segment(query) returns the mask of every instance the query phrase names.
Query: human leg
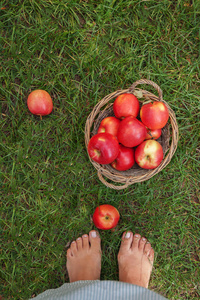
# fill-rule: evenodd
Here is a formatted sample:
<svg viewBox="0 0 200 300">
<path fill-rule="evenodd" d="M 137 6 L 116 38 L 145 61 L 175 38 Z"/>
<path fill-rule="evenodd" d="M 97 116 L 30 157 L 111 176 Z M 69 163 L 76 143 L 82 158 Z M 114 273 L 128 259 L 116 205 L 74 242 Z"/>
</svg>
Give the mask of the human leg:
<svg viewBox="0 0 200 300">
<path fill-rule="evenodd" d="M 143 237 L 138 234 L 133 235 L 132 231 L 123 234 L 120 249 L 118 254 L 119 276 L 119 281 L 130 283 L 147 288 L 148 286 L 152 269 L 154 257 L 154 251 L 152 248 L 150 243 Z"/>
<path fill-rule="evenodd" d="M 101 241 L 99 236 L 96 231 L 93 230 L 89 232 L 89 235 L 85 234 L 81 237 L 72 242 L 70 247 L 67 251 L 67 267 L 69 278 L 71 283 L 76 281 L 83 280 L 96 280 L 100 279 L 101 263 L 101 244 L 100 246 Z"/>
<path fill-rule="evenodd" d="M 89 235 L 85 234 L 80 238 L 73 242 L 67 252 L 67 267 L 70 279 L 70 283 L 65 283 L 59 288 L 48 290 L 37 296 L 36 299 L 41 300 L 58 300 L 91 299 L 102 300 L 107 299 L 114 300 L 118 299 L 137 300 L 145 299 L 160 300 L 165 300 L 165 298 L 152 291 L 147 289 L 152 268 L 154 255 L 154 252 L 149 243 L 139 235 L 133 235 L 131 232 L 125 239 L 125 234 L 123 234 L 121 245 L 118 256 L 119 270 L 119 281 L 105 280 L 100 280 L 101 260 L 101 254 L 100 239 L 98 235 L 96 237 L 92 236 L 92 231 Z"/>
</svg>

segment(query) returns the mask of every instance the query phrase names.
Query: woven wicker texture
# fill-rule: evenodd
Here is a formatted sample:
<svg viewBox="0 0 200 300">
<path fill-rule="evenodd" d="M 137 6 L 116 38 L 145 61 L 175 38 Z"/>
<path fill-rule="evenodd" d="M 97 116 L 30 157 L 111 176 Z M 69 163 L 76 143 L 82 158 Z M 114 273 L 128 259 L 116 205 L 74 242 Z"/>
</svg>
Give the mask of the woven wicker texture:
<svg viewBox="0 0 200 300">
<path fill-rule="evenodd" d="M 135 183 L 141 182 L 149 179 L 158 173 L 169 164 L 176 150 L 178 141 L 178 127 L 175 114 L 166 101 L 163 100 L 162 91 L 159 86 L 155 83 L 149 80 L 143 79 L 137 81 L 127 89 L 123 90 L 119 90 L 112 93 L 103 98 L 94 108 L 88 117 L 86 121 L 85 130 L 85 141 L 86 149 L 88 148 L 88 144 L 91 137 L 96 134 L 101 121 L 108 116 L 114 116 L 113 109 L 113 103 L 116 97 L 124 93 L 131 93 L 138 97 L 141 107 L 144 102 L 153 101 L 161 101 L 165 103 L 169 111 L 169 119 L 167 124 L 162 130 L 161 137 L 157 141 L 161 144 L 163 148 L 164 156 L 163 160 L 160 165 L 156 168 L 151 170 L 142 169 L 136 164 L 130 169 L 126 171 L 118 171 L 113 168 L 109 165 L 101 165 L 95 162 L 89 157 L 90 160 L 94 167 L 96 168 L 98 176 L 101 182 L 110 188 L 118 190 L 122 190 Z M 155 95 L 147 91 L 135 87 L 140 84 L 145 84 L 153 86 L 158 93 L 158 96 Z M 105 178 L 111 181 L 111 183 L 106 180 Z"/>
</svg>

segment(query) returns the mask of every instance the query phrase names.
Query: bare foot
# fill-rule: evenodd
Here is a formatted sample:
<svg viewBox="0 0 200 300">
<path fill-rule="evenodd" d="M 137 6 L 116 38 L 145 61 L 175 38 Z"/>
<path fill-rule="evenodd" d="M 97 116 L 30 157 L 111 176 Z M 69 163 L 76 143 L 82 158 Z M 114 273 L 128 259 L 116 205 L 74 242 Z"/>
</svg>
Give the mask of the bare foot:
<svg viewBox="0 0 200 300">
<path fill-rule="evenodd" d="M 148 286 L 152 269 L 154 257 L 154 251 L 151 247 L 151 244 L 144 238 L 137 234 L 133 236 L 133 232 L 128 232 L 123 234 L 122 240 L 120 248 L 118 255 L 119 275 L 119 280 L 125 282 L 148 288 Z"/>
<path fill-rule="evenodd" d="M 77 238 L 77 240 L 72 242 L 70 247 L 67 251 L 67 268 L 69 276 L 70 282 L 73 282 L 81 280 L 95 280 L 100 279 L 101 263 L 101 254 L 100 237 L 96 231 L 92 230 L 89 235 L 85 234 L 81 237 Z"/>
</svg>

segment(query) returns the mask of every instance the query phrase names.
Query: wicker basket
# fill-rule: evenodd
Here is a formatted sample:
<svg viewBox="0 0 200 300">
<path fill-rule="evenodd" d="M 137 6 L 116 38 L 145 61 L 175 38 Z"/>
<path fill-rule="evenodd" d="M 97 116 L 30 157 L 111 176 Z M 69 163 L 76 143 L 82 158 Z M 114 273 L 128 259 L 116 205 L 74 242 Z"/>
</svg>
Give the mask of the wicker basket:
<svg viewBox="0 0 200 300">
<path fill-rule="evenodd" d="M 89 157 L 90 161 L 97 170 L 98 176 L 102 183 L 106 185 L 107 187 L 118 190 L 122 190 L 135 183 L 141 182 L 149 179 L 161 171 L 170 161 L 176 150 L 178 141 L 178 127 L 175 115 L 173 111 L 167 103 L 163 99 L 162 95 L 162 91 L 158 85 L 151 81 L 146 79 L 142 79 L 137 81 L 129 88 L 125 90 L 119 90 L 112 93 L 103 98 L 94 108 L 88 117 L 86 122 L 85 129 L 85 144 L 87 149 L 90 138 L 95 134 L 96 134 L 101 121 L 106 117 L 110 116 L 114 116 L 113 109 L 113 102 L 111 103 L 110 101 L 120 95 L 124 93 L 131 93 L 137 96 L 141 106 L 144 102 L 151 101 L 163 101 L 168 108 L 169 112 L 169 120 L 165 127 L 162 130 L 161 136 L 157 141 L 162 145 L 164 154 L 164 158 L 160 165 L 157 168 L 149 170 L 143 169 L 136 164 L 130 169 L 126 171 L 118 171 L 113 168 L 109 165 L 101 165 L 94 161 Z M 140 84 L 147 84 L 152 86 L 158 91 L 158 96 L 155 95 L 145 90 L 139 89 L 135 87 Z M 109 183 L 104 177 L 105 177 L 116 184 Z"/>
</svg>

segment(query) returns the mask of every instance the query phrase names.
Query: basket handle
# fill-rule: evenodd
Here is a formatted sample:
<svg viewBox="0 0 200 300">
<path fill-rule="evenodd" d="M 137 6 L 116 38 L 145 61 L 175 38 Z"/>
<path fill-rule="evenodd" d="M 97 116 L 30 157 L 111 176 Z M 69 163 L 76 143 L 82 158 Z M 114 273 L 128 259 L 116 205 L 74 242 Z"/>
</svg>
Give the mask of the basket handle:
<svg viewBox="0 0 200 300">
<path fill-rule="evenodd" d="M 132 90 L 130 91 L 134 90 L 137 85 L 142 84 L 147 84 L 153 86 L 157 91 L 158 92 L 160 101 L 163 101 L 162 91 L 160 87 L 157 84 L 150 80 L 145 79 L 142 79 L 138 80 L 130 86 L 129 90 Z"/>
<path fill-rule="evenodd" d="M 98 173 L 97 173 L 100 180 L 103 184 L 110 188 L 117 190 L 121 190 L 127 188 L 130 184 L 128 181 L 126 184 L 117 186 L 117 185 L 112 184 L 107 182 L 103 177 L 101 172 L 99 170 Z"/>
</svg>

